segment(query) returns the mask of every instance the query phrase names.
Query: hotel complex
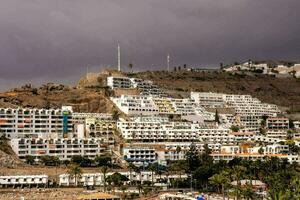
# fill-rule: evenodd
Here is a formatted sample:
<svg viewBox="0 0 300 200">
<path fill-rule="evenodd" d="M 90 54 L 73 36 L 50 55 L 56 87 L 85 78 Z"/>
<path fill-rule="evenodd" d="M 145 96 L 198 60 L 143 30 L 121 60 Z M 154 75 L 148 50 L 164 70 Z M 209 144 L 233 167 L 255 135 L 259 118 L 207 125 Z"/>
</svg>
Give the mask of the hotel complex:
<svg viewBox="0 0 300 200">
<path fill-rule="evenodd" d="M 191 92 L 190 97 L 182 98 L 176 98 L 168 97 L 164 91 L 150 81 L 133 78 L 108 76 L 107 85 L 111 90 L 120 89 L 127 89 L 137 88 L 140 94 L 130 95 L 126 94 L 109 97 L 122 117 L 115 117 L 111 114 L 101 113 L 82 113 L 74 112 L 71 106 L 64 106 L 60 109 L 4 108 L 0 108 L 0 130 L 10 141 L 12 148 L 20 159 L 24 160 L 29 156 L 33 156 L 37 162 L 43 156 L 54 156 L 61 160 L 70 160 L 75 156 L 81 156 L 92 159 L 102 155 L 109 155 L 116 158 L 113 159 L 122 163 L 132 163 L 137 166 L 145 166 L 156 162 L 162 165 L 168 165 L 171 161 L 184 159 L 186 154 L 192 146 L 201 153 L 207 146 L 211 151 L 211 155 L 215 161 L 222 160 L 230 160 L 236 157 L 248 159 L 263 159 L 267 156 L 273 156 L 286 159 L 291 162 L 299 162 L 299 155 L 292 155 L 287 145 L 282 145 L 286 139 L 299 135 L 299 122 L 294 122 L 293 131 L 289 119 L 282 116 L 281 112 L 276 105 L 264 103 L 249 95 L 238 95 L 217 93 Z"/>
</svg>

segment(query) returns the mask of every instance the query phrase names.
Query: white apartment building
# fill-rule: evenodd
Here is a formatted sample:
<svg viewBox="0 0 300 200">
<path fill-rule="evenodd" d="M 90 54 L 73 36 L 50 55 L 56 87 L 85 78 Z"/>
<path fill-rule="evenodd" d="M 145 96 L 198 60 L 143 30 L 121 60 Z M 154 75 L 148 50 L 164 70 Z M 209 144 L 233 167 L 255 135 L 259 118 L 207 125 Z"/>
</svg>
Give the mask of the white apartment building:
<svg viewBox="0 0 300 200">
<path fill-rule="evenodd" d="M 191 100 L 192 98 L 195 102 L 204 107 L 215 108 L 221 107 L 225 107 L 225 103 L 223 98 L 223 94 L 222 93 L 218 93 L 196 92 L 191 92 Z"/>
<path fill-rule="evenodd" d="M 164 115 L 179 115 L 190 121 L 212 121 L 214 118 L 214 113 L 207 112 L 203 107 L 199 105 L 193 100 L 188 98 L 182 99 L 171 98 L 161 97 L 156 97 L 140 95 L 122 95 L 121 97 L 111 98 L 118 108 L 126 114 L 131 116 L 136 115 L 159 115 L 157 114 Z"/>
<path fill-rule="evenodd" d="M 284 117 L 270 117 L 266 120 L 267 134 L 270 137 L 284 138 L 287 136 L 287 132 L 289 128 L 289 119 Z"/>
<path fill-rule="evenodd" d="M 19 108 L 15 109 L 9 108 L 0 108 L 0 130 L 3 131 L 8 138 L 14 138 L 35 137 L 33 138 L 42 137 L 48 137 L 52 134 L 57 134 L 57 137 L 63 137 L 67 134 L 73 131 L 72 120 L 72 108 L 67 106 L 68 107 L 62 107 L 62 109 L 48 109 L 50 110 L 42 109 L 31 109 Z"/>
<path fill-rule="evenodd" d="M 134 88 L 137 88 L 142 92 L 139 94 L 144 95 L 161 96 L 167 96 L 165 92 L 164 92 L 156 85 L 154 85 L 152 81 L 139 79 L 135 78 L 132 78 L 131 80 Z"/>
<path fill-rule="evenodd" d="M 91 138 L 101 139 L 104 143 L 106 143 L 110 145 L 113 145 L 115 141 L 114 140 L 114 136 L 116 125 L 116 121 L 110 120 L 98 120 L 95 118 L 86 118 L 85 123 L 86 137 Z"/>
<path fill-rule="evenodd" d="M 25 186 L 40 187 L 47 187 L 48 183 L 48 175 L 18 175 L 14 176 L 0 176 L 0 186 L 3 187 L 21 187 Z"/>
<path fill-rule="evenodd" d="M 164 175 L 166 174 L 159 175 L 154 172 L 148 171 L 142 171 L 139 173 L 132 171 L 134 172 L 125 171 L 121 171 L 117 173 L 119 173 L 124 176 L 125 176 L 130 180 L 127 182 L 133 181 L 148 182 L 152 182 L 152 180 L 156 183 L 164 180 L 168 183 L 169 183 L 173 180 L 178 179 L 186 179 L 188 178 L 187 174 L 182 174 L 180 175 L 176 174 Z M 104 178 L 102 173 L 83 173 L 80 178 L 79 177 L 77 181 L 77 185 L 90 186 L 99 186 L 103 185 L 104 181 Z M 70 186 L 75 185 L 75 177 L 68 174 L 63 174 L 59 175 L 59 185 L 62 186 Z M 116 172 L 108 172 L 105 177 L 108 177 L 114 174 Z"/>
<path fill-rule="evenodd" d="M 217 93 L 207 93 L 191 92 L 191 99 L 194 99 L 196 103 L 200 103 L 200 106 L 209 107 L 226 107 L 233 108 L 238 115 L 243 116 L 251 115 L 252 116 L 276 116 L 280 111 L 276 105 L 263 103 L 259 100 L 256 98 L 254 98 L 249 95 L 236 95 Z"/>
<path fill-rule="evenodd" d="M 259 159 L 263 160 L 269 157 L 277 157 L 281 159 L 287 159 L 288 162 L 291 163 L 295 162 L 300 163 L 300 159 L 298 155 L 277 154 L 273 154 L 273 155 L 268 154 L 244 153 L 231 154 L 227 153 L 212 153 L 211 156 L 213 157 L 214 161 L 218 161 L 222 160 L 227 161 L 233 160 L 235 158 L 240 158 L 254 161 Z"/>
<path fill-rule="evenodd" d="M 139 122 L 118 122 L 117 127 L 122 135 L 124 139 L 142 142 L 196 142 L 203 141 L 215 143 L 231 143 L 235 141 L 235 136 L 228 134 L 232 131 L 229 129 L 208 128 L 204 128 L 199 124 L 195 124 L 187 122 L 178 123 L 174 122 L 166 123 L 162 124 L 157 122 L 149 122 L 145 123 Z"/>
<path fill-rule="evenodd" d="M 122 96 L 118 98 L 114 98 L 112 97 L 111 99 L 118 108 L 123 112 L 128 115 L 157 115 L 159 114 L 159 110 L 158 109 L 153 102 L 151 98 L 152 97 L 147 96 L 135 95 L 122 95 Z"/>
<path fill-rule="evenodd" d="M 269 117 L 266 121 L 266 125 L 268 129 L 287 129 L 285 130 L 289 129 L 289 119 L 284 117 Z"/>
<path fill-rule="evenodd" d="M 131 78 L 125 77 L 115 77 L 109 76 L 111 77 L 107 77 L 107 86 L 108 86 L 113 89 L 119 88 L 126 89 L 133 88 L 133 85 L 131 80 L 129 79 Z"/>
<path fill-rule="evenodd" d="M 157 154 L 154 147 L 144 146 L 128 146 L 123 148 L 123 157 L 125 161 L 132 163 L 137 166 L 147 166 L 150 164 L 158 161 L 157 156 Z"/>
<path fill-rule="evenodd" d="M 135 78 L 123 77 L 115 77 L 109 76 L 111 77 L 107 77 L 107 86 L 108 86 L 112 89 L 127 89 L 136 88 L 140 90 L 140 94 L 148 96 L 148 95 L 157 96 L 166 96 L 166 95 L 158 86 L 154 85 L 152 81 L 139 79 Z"/>
<path fill-rule="evenodd" d="M 273 155 L 276 154 L 288 154 L 289 150 L 289 146 L 287 145 L 275 144 L 271 144 L 273 145 L 260 146 L 256 146 L 252 147 L 240 145 L 225 145 L 221 146 L 220 151 L 222 153 L 235 154 L 240 153 L 259 154 L 259 153 L 261 149 L 264 155 L 269 154 Z"/>
<path fill-rule="evenodd" d="M 125 161 L 130 162 L 139 167 L 143 166 L 147 166 L 152 163 L 158 163 L 162 165 L 167 165 L 169 161 L 184 160 L 186 154 L 190 149 L 192 144 L 198 152 L 203 152 L 204 150 L 205 143 L 175 142 L 159 142 L 157 143 L 135 143 L 130 145 L 123 148 L 123 156 Z M 214 152 L 218 152 L 220 150 L 221 144 L 215 143 L 208 143 L 208 148 Z"/>
<path fill-rule="evenodd" d="M 248 139 L 256 142 L 263 142 L 272 144 L 281 142 L 285 142 L 287 140 L 278 138 L 271 137 L 260 135 L 255 135 L 255 136 Z"/>
<path fill-rule="evenodd" d="M 160 115 L 156 116 L 135 116 L 131 117 L 131 120 L 135 122 L 155 122 L 166 123 L 170 121 L 168 116 L 165 116 Z"/>
<path fill-rule="evenodd" d="M 72 118 L 73 124 L 85 124 L 86 120 L 87 119 L 91 119 L 91 118 L 96 120 L 111 121 L 112 119 L 112 115 L 107 113 L 78 113 L 74 112 L 72 115 Z"/>
<path fill-rule="evenodd" d="M 253 147 L 246 145 L 228 145 L 222 146 L 220 152 L 213 152 L 211 155 L 215 161 L 223 160 L 228 161 L 229 161 L 235 158 L 239 158 L 251 160 L 264 159 L 267 157 L 277 157 L 281 159 L 287 159 L 289 163 L 296 162 L 300 163 L 300 159 L 299 155 L 292 155 L 288 154 L 289 150 L 289 149 L 288 145 L 272 144 L 272 145 Z"/>
<path fill-rule="evenodd" d="M 13 139 L 9 142 L 13 150 L 20 159 L 25 159 L 28 155 L 33 156 L 38 160 L 42 156 L 46 155 L 58 157 L 60 160 L 70 160 L 73 156 L 78 155 L 87 157 L 93 159 L 98 155 L 102 155 L 106 153 L 106 148 L 101 140 L 93 139 L 46 139 L 21 138 L 17 139 Z"/>
</svg>

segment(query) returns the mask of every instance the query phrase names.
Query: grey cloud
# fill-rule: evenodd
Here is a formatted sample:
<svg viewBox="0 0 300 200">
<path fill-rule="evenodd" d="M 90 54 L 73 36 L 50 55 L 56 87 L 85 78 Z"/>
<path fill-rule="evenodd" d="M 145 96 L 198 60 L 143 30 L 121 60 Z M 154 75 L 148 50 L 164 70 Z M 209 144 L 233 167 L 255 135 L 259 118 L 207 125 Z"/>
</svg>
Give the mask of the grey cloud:
<svg viewBox="0 0 300 200">
<path fill-rule="evenodd" d="M 74 82 L 76 78 L 83 74 L 87 65 L 90 65 L 91 70 L 97 70 L 102 66 L 116 66 L 116 46 L 119 41 L 122 51 L 122 60 L 125 68 L 129 62 L 133 62 L 137 70 L 154 69 L 160 69 L 165 66 L 166 54 L 170 53 L 173 66 L 185 64 L 197 66 L 217 66 L 221 61 L 226 63 L 250 58 L 265 59 L 286 59 L 299 60 L 300 45 L 300 0 L 294 0 L 187 0 L 102 0 L 0 0 L 0 90 L 9 87 L 15 83 L 28 82 L 39 83 L 43 81 L 54 81 L 61 80 L 66 83 Z"/>
</svg>

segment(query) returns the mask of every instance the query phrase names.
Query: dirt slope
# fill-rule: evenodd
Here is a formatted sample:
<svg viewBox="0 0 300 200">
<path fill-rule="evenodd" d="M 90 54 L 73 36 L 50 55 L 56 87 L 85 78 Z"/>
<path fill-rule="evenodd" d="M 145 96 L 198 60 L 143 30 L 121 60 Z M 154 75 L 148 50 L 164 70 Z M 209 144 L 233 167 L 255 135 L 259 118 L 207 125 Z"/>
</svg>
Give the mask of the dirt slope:
<svg viewBox="0 0 300 200">
<path fill-rule="evenodd" d="M 156 72 L 145 72 L 134 74 L 135 77 L 152 80 L 155 83 L 166 89 L 173 91 L 174 95 L 178 94 L 187 95 L 187 93 L 191 91 L 208 92 L 220 92 L 232 94 L 250 94 L 265 102 L 272 103 L 285 107 L 300 107 L 300 80 L 293 78 L 277 78 L 265 75 L 232 75 L 227 73 L 216 71 L 190 72 L 186 71 L 174 72 L 165 72 L 160 71 Z"/>
</svg>

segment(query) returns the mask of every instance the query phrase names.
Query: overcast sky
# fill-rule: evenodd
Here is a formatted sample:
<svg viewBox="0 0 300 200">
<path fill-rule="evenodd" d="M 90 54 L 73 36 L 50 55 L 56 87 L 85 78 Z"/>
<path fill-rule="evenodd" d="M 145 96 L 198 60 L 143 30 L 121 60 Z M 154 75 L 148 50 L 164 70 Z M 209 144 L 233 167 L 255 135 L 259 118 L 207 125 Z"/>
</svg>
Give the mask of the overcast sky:
<svg viewBox="0 0 300 200">
<path fill-rule="evenodd" d="M 108 66 L 115 67 L 117 63 L 117 43 L 120 43 L 122 54 L 122 65 L 125 69 L 128 63 L 133 63 L 135 70 L 156 69 L 166 68 L 166 56 L 169 51 L 171 58 L 171 65 L 206 66 L 218 66 L 220 62 L 228 63 L 252 59 L 281 59 L 300 60 L 300 0 L 0 0 L 0 90 L 2 90 L 28 82 L 36 84 L 43 82 L 59 82 L 71 84 L 86 72 L 87 65 L 92 72 Z"/>
</svg>

